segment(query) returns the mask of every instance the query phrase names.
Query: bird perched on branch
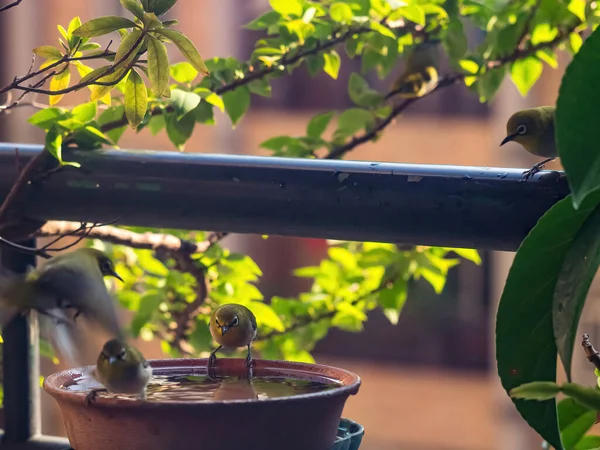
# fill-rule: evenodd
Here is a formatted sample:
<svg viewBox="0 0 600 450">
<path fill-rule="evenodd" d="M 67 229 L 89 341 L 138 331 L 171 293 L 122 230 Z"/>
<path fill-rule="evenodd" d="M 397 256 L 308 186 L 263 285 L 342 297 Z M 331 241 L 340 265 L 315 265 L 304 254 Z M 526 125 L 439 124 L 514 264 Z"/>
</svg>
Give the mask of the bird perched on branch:
<svg viewBox="0 0 600 450">
<path fill-rule="evenodd" d="M 547 158 L 536 164 L 530 169 L 524 172 L 524 179 L 526 180 L 542 169 L 545 164 L 552 161 L 558 157 L 558 152 L 555 139 L 555 106 L 542 106 L 516 112 L 509 119 L 506 126 L 507 135 L 503 140 L 500 145 L 501 146 L 511 141 L 519 143 L 530 153 L 536 156 Z"/>
<path fill-rule="evenodd" d="M 439 80 L 438 70 L 439 64 L 439 51 L 438 46 L 439 40 L 429 40 L 421 43 L 408 53 L 406 60 L 404 71 L 395 81 L 390 92 L 387 97 L 397 96 L 401 98 L 415 98 L 422 97 L 432 91 L 437 87 Z"/>
<path fill-rule="evenodd" d="M 225 304 L 216 309 L 211 315 L 209 329 L 213 338 L 219 345 L 210 355 L 208 362 L 208 374 L 210 378 L 214 378 L 214 368 L 216 361 L 216 353 L 222 348 L 238 348 L 243 346 L 247 346 L 248 351 L 245 363 L 247 376 L 248 380 L 252 378 L 252 365 L 251 344 L 257 336 L 257 324 L 255 316 L 249 309 L 242 305 L 236 304 Z"/>
<path fill-rule="evenodd" d="M 119 339 L 114 339 L 105 343 L 97 361 L 96 367 L 93 373 L 94 377 L 106 388 L 102 389 L 94 389 L 87 395 L 86 400 L 87 405 L 94 402 L 98 392 L 107 391 L 115 393 L 130 394 L 134 394 L 139 395 L 141 399 L 146 399 L 146 387 L 152 375 L 152 369 L 140 351 Z"/>
<path fill-rule="evenodd" d="M 77 337 L 75 326 L 76 318 L 82 315 L 93 324 L 97 325 L 115 337 L 122 337 L 122 331 L 118 321 L 115 303 L 104 283 L 104 276 L 112 276 L 122 281 L 121 277 L 117 274 L 109 257 L 101 251 L 91 248 L 81 248 L 74 251 L 55 256 L 23 276 L 6 272 L 0 275 L 0 320 L 3 327 L 17 314 L 25 314 L 30 310 L 36 310 L 40 315 L 40 319 L 46 319 L 46 329 L 54 332 L 50 339 L 57 350 L 63 355 L 76 355 Z M 73 316 L 68 315 L 70 310 L 75 311 Z"/>
</svg>

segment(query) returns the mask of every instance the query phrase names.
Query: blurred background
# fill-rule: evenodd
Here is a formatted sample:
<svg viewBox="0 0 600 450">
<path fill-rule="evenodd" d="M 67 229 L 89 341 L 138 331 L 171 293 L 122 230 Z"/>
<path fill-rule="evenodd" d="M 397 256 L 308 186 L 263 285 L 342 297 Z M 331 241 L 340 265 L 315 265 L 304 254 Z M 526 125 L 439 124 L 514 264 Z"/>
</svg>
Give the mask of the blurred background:
<svg viewBox="0 0 600 450">
<path fill-rule="evenodd" d="M 410 289 L 408 301 L 397 326 L 392 326 L 379 310 L 371 313 L 364 332 L 357 335 L 333 329 L 314 351 L 317 362 L 341 366 L 358 373 L 364 381 L 359 395 L 349 399 L 344 415 L 366 426 L 366 435 L 361 450 L 422 449 L 451 450 L 540 449 L 540 440 L 524 423 L 502 389 L 496 375 L 493 344 L 495 310 L 514 254 L 502 252 L 482 252 L 483 263 L 480 267 L 466 261 L 450 272 L 444 293 L 438 297 L 428 284 L 416 284 Z M 492 104 L 483 104 L 460 84 L 436 93 L 414 105 L 393 124 L 376 144 L 367 144 L 352 152 L 347 159 L 415 163 L 528 168 L 538 161 L 512 143 L 500 148 L 507 118 L 517 109 L 554 103 L 568 56 L 562 54 L 558 71 L 546 67 L 542 77 L 525 100 L 507 78 Z M 347 94 L 347 81 L 351 72 L 360 70 L 360 62 L 348 61 L 342 53 L 342 67 L 337 82 L 324 74 L 312 79 L 302 67 L 287 77 L 273 81 L 273 98 L 253 97 L 251 109 L 234 131 L 227 117 L 216 112 L 217 126 L 198 126 L 186 147 L 186 152 L 249 154 L 268 154 L 258 149 L 261 142 L 278 134 L 301 135 L 311 115 L 324 110 L 341 109 L 352 106 Z M 2 84 L 27 71 L 31 61 L 31 49 L 40 45 L 58 43 L 57 24 L 67 25 L 72 17 L 79 15 L 83 21 L 103 15 L 123 15 L 119 0 L 47 0 L 27 1 L 0 17 L 0 51 Z M 179 28 L 194 41 L 203 57 L 230 56 L 245 59 L 252 50 L 257 34 L 241 27 L 268 9 L 268 0 L 180 0 L 168 14 L 179 19 Z M 226 238 L 222 245 L 251 255 L 265 272 L 259 287 L 267 299 L 272 295 L 291 296 L 308 287 L 305 280 L 291 277 L 292 268 L 315 264 L 326 255 L 326 242 L 321 240 L 236 235 Z M 32 111 L 21 107 L 0 121 L 0 141 L 42 144 L 44 133 L 25 122 Z M 153 137 L 145 130 L 139 134 L 126 133 L 120 142 L 122 148 L 176 151 L 164 133 Z M 52 399 L 43 392 L 43 433 L 65 435 L 60 414 Z M 158 342 L 137 342 L 147 358 L 163 357 Z M 582 382 L 590 373 L 585 360 L 576 347 L 575 370 Z M 374 74 L 366 79 L 375 87 L 386 90 L 391 80 L 379 81 Z M 86 92 L 65 97 L 58 106 L 82 100 Z M 582 323 L 582 328 L 593 336 L 598 336 L 596 323 Z M 45 360 L 41 363 L 44 375 L 56 371 L 58 367 Z M 482 38 L 480 32 L 473 29 L 468 36 L 473 44 Z M 182 58 L 173 50 L 173 62 Z M 547 169 L 560 168 L 555 161 Z M 497 217 L 508 222 L 511 217 Z"/>
</svg>

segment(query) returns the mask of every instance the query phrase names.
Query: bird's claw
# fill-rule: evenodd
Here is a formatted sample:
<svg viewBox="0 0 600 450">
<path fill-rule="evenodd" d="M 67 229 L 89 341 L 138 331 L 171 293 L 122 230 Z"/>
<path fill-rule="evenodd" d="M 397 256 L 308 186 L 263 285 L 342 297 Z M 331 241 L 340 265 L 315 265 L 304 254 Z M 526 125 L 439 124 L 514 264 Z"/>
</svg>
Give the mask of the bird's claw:
<svg viewBox="0 0 600 450">
<path fill-rule="evenodd" d="M 107 389 L 103 388 L 99 389 L 92 389 L 87 395 L 85 399 L 85 406 L 88 407 L 96 401 L 98 392 L 107 392 Z"/>
<path fill-rule="evenodd" d="M 216 374 L 215 367 L 217 358 L 215 354 L 211 353 L 208 359 L 207 368 L 207 373 L 208 377 L 211 381 L 215 381 L 216 379 Z"/>
<path fill-rule="evenodd" d="M 543 167 L 543 165 L 534 165 L 531 169 L 524 171 L 523 174 L 522 181 L 526 181 L 536 174 L 537 173 L 541 171 Z"/>
<path fill-rule="evenodd" d="M 253 366 L 255 365 L 254 361 L 250 355 L 245 359 L 246 376 L 248 380 L 252 380 L 253 376 Z"/>
</svg>

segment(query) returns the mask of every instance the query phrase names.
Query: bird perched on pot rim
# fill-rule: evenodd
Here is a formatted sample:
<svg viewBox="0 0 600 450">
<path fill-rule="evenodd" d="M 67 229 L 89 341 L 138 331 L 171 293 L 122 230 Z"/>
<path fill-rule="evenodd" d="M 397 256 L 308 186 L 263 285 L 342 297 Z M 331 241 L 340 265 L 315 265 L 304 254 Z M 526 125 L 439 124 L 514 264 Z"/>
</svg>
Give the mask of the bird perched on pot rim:
<svg viewBox="0 0 600 450">
<path fill-rule="evenodd" d="M 439 80 L 438 70 L 439 64 L 439 50 L 438 46 L 439 40 L 429 40 L 421 43 L 409 52 L 406 58 L 405 68 L 402 74 L 396 79 L 388 96 L 389 97 L 396 95 L 401 98 L 416 98 L 421 97 L 427 94 L 437 87 Z"/>
<path fill-rule="evenodd" d="M 500 145 L 501 146 L 511 141 L 519 143 L 530 153 L 536 156 L 545 157 L 546 159 L 535 165 L 529 170 L 523 173 L 526 180 L 542 169 L 545 164 L 552 161 L 558 157 L 558 152 L 555 139 L 555 106 L 542 106 L 516 112 L 509 119 L 506 126 L 507 131 L 507 135 L 503 140 Z"/>
<path fill-rule="evenodd" d="M 247 346 L 248 351 L 245 363 L 248 380 L 252 378 L 252 366 L 251 343 L 256 338 L 257 332 L 257 324 L 255 316 L 247 307 L 237 304 L 225 304 L 217 308 L 211 315 L 209 329 L 213 338 L 219 345 L 210 355 L 208 363 L 208 371 L 209 377 L 214 378 L 214 366 L 216 362 L 216 353 L 222 348 L 235 348 Z"/>
<path fill-rule="evenodd" d="M 31 310 L 36 310 L 40 315 L 40 319 L 50 319 L 56 328 L 56 332 L 61 334 L 60 338 L 51 339 L 61 354 L 74 355 L 76 346 L 77 337 L 75 327 L 77 316 L 82 315 L 93 324 L 98 325 L 113 336 L 122 337 L 122 332 L 117 317 L 116 306 L 104 283 L 104 276 L 112 276 L 122 280 L 115 270 L 112 262 L 108 256 L 99 250 L 91 248 L 81 248 L 71 252 L 58 255 L 46 261 L 39 267 L 24 275 L 10 274 L 0 274 L 0 313 L 3 327 L 18 313 L 24 314 Z M 72 319 L 67 310 L 75 310 Z M 46 328 L 53 331 L 51 326 Z"/>
<path fill-rule="evenodd" d="M 142 400 L 146 398 L 146 387 L 152 375 L 152 369 L 149 364 L 145 359 L 141 352 L 119 339 L 114 339 L 105 343 L 97 361 L 96 367 L 93 373 L 94 376 L 106 389 L 94 389 L 87 395 L 86 400 L 87 404 L 94 401 L 98 392 L 103 391 L 126 394 L 138 394 Z"/>
</svg>

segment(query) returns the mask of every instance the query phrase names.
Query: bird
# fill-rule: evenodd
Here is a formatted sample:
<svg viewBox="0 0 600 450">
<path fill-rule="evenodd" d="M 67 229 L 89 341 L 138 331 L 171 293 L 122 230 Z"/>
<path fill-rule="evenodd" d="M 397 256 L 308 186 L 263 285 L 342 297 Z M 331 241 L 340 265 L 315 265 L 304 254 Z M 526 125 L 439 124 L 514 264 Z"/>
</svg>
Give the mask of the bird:
<svg viewBox="0 0 600 450">
<path fill-rule="evenodd" d="M 434 90 L 437 86 L 439 82 L 438 65 L 439 67 L 439 51 L 437 45 L 440 40 L 429 40 L 421 43 L 408 53 L 406 59 L 405 68 L 403 72 L 395 81 L 390 92 L 387 97 L 397 96 L 401 98 L 408 99 L 422 97 Z"/>
<path fill-rule="evenodd" d="M 34 309 L 46 323 L 45 329 L 55 336 L 50 339 L 60 354 L 75 355 L 79 330 L 75 328 L 75 321 L 81 314 L 94 325 L 98 325 L 113 337 L 123 337 L 123 331 L 119 325 L 115 303 L 104 282 L 104 276 L 112 276 L 123 281 L 117 273 L 111 260 L 104 252 L 93 248 L 82 248 L 50 258 L 39 267 L 31 270 L 25 275 L 12 273 L 5 270 L 0 276 L 0 315 L 2 328 L 17 314 L 25 314 Z M 68 315 L 68 310 L 74 310 L 73 318 Z"/>
<path fill-rule="evenodd" d="M 251 351 L 251 344 L 256 339 L 257 333 L 257 324 L 256 319 L 251 310 L 244 306 L 239 304 L 225 304 L 220 306 L 211 314 L 209 328 L 213 339 L 220 345 L 212 351 L 208 360 L 208 365 L 207 369 L 209 378 L 215 379 L 214 368 L 216 361 L 216 353 L 222 348 L 238 348 L 246 345 L 248 350 L 245 363 L 246 371 L 246 375 L 248 379 L 252 379 L 252 367 L 253 363 Z"/>
<path fill-rule="evenodd" d="M 522 110 L 515 113 L 508 119 L 506 127 L 506 136 L 502 141 L 500 145 L 501 146 L 511 141 L 517 142 L 533 155 L 547 158 L 542 161 L 523 173 L 524 180 L 526 180 L 542 169 L 545 164 L 554 160 L 558 157 L 558 152 L 555 139 L 555 106 L 542 106 L 533 108 Z"/>
<path fill-rule="evenodd" d="M 141 400 L 146 400 L 146 388 L 152 376 L 152 369 L 149 363 L 144 357 L 140 351 L 120 339 L 112 339 L 105 343 L 98 357 L 96 366 L 92 373 L 93 377 L 104 386 L 104 388 L 94 389 L 89 392 L 86 397 L 86 405 L 93 403 L 96 399 L 98 392 L 107 391 L 115 393 L 128 394 L 137 394 Z"/>
</svg>

